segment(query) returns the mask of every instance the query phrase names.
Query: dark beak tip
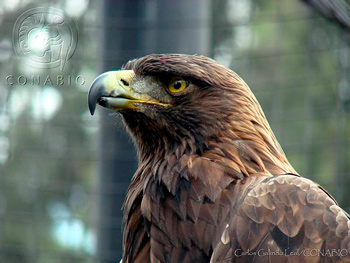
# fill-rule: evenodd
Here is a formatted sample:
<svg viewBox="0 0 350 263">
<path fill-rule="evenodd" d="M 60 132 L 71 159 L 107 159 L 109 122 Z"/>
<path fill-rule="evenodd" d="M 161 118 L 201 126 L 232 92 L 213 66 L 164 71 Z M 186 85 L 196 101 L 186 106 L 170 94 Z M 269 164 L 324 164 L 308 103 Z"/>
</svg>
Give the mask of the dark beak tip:
<svg viewBox="0 0 350 263">
<path fill-rule="evenodd" d="M 93 116 L 95 111 L 96 105 L 92 106 L 93 105 L 89 105 L 89 110 L 91 115 Z"/>
<path fill-rule="evenodd" d="M 88 95 L 88 107 L 91 115 L 95 115 L 94 114 L 96 107 L 96 102 L 94 97 L 92 96 L 91 95 L 91 88 Z"/>
<path fill-rule="evenodd" d="M 91 115 L 94 115 L 96 109 L 96 105 L 100 97 L 104 95 L 105 93 L 105 92 L 101 83 L 103 79 L 100 75 L 99 77 L 97 77 L 93 83 L 92 83 L 88 93 L 88 107 Z"/>
</svg>

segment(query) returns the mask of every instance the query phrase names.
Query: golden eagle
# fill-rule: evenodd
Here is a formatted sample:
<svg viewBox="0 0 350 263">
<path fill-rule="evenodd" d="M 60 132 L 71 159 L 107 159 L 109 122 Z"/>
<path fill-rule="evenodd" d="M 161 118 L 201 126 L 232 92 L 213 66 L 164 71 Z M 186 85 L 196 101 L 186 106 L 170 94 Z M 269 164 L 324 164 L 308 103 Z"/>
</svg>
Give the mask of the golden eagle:
<svg viewBox="0 0 350 263">
<path fill-rule="evenodd" d="M 207 57 L 177 54 L 154 54 L 127 62 L 121 71 L 113 71 L 102 74 L 92 84 L 88 97 L 89 108 L 93 115 L 96 104 L 120 112 L 138 150 L 139 167 L 132 179 L 124 204 L 124 252 L 122 263 L 164 263 L 275 262 L 350 262 L 350 216 L 339 207 L 333 197 L 320 186 L 308 179 L 299 176 L 288 161 L 273 133 L 257 100 L 247 85 L 237 74 Z"/>
</svg>

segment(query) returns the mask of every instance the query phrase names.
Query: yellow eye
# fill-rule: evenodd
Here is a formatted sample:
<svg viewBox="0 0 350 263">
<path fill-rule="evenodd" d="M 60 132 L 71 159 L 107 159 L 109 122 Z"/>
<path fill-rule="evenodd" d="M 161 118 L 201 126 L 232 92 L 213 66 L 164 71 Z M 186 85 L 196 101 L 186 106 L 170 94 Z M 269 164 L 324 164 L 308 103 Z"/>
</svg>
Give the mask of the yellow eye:
<svg viewBox="0 0 350 263">
<path fill-rule="evenodd" d="M 177 93 L 181 92 L 187 88 L 189 86 L 190 82 L 187 81 L 180 77 L 176 77 L 172 79 L 169 84 L 168 89 L 171 93 Z"/>
</svg>

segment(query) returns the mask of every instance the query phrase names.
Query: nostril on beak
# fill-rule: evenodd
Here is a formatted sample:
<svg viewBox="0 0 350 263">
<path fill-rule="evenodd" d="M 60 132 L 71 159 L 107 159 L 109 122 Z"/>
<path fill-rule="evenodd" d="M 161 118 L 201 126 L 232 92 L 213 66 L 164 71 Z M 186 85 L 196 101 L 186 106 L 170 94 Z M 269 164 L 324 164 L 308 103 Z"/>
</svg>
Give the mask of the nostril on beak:
<svg viewBox="0 0 350 263">
<path fill-rule="evenodd" d="M 122 82 L 124 86 L 129 86 L 129 83 L 124 79 L 119 80 Z"/>
</svg>

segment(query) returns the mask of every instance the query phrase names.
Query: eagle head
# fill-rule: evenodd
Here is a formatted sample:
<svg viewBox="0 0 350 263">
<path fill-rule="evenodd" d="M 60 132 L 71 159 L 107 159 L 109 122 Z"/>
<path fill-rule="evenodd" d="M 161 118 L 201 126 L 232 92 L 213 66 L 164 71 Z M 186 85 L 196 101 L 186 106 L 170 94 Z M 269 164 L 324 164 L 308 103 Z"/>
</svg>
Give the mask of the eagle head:
<svg viewBox="0 0 350 263">
<path fill-rule="evenodd" d="M 90 89 L 88 97 L 88 103 L 91 114 L 95 111 L 96 104 L 120 112 L 128 129 L 135 141 L 139 152 L 150 153 L 160 148 L 176 149 L 178 145 L 189 144 L 196 151 L 201 152 L 209 147 L 211 142 L 221 142 L 257 139 L 264 140 L 264 136 L 269 138 L 267 142 L 274 151 L 281 151 L 258 102 L 246 83 L 234 72 L 213 60 L 204 56 L 177 54 L 153 54 L 137 59 L 131 60 L 124 65 L 120 71 L 112 71 L 104 73 L 95 79 Z"/>
</svg>

